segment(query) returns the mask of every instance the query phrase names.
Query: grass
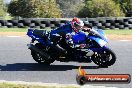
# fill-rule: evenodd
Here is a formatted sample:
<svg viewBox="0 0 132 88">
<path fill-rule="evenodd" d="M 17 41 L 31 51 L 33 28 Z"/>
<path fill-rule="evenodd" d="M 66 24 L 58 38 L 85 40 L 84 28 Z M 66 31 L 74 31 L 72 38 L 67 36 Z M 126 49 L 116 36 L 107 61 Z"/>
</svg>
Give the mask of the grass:
<svg viewBox="0 0 132 88">
<path fill-rule="evenodd" d="M 0 32 L 27 32 L 27 29 L 29 28 L 0 28 Z M 51 30 L 52 29 L 46 28 L 47 30 Z M 43 29 L 42 28 L 42 30 L 43 30 Z"/>
<path fill-rule="evenodd" d="M 132 35 L 132 30 L 126 29 L 122 30 L 104 30 L 105 33 L 108 34 L 121 35 Z"/>
<path fill-rule="evenodd" d="M 6 15 L 5 17 L 4 15 L 4 20 L 12 20 L 14 18 L 8 15 Z"/>
<path fill-rule="evenodd" d="M 107 34 L 123 35 L 132 35 L 132 30 L 127 29 L 117 30 L 118 29 L 112 30 L 108 29 L 103 31 Z M 0 28 L 0 32 L 27 32 L 27 29 L 29 28 Z M 49 28 L 46 29 L 51 30 Z"/>
<path fill-rule="evenodd" d="M 0 88 L 80 88 L 76 86 L 65 86 L 55 85 L 57 86 L 53 85 L 42 85 L 32 84 L 34 85 L 30 84 L 19 84 L 15 83 L 17 84 L 13 83 L 9 83 L 3 82 L 5 83 L 0 83 Z"/>
<path fill-rule="evenodd" d="M 0 32 L 26 32 L 27 30 L 27 28 L 0 28 Z"/>
</svg>

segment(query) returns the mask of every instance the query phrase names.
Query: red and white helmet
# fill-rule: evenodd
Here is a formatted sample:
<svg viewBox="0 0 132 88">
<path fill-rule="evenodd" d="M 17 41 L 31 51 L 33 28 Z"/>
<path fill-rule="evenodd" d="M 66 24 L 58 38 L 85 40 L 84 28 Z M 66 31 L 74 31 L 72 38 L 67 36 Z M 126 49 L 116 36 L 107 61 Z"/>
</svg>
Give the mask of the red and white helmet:
<svg viewBox="0 0 132 88">
<path fill-rule="evenodd" d="M 78 18 L 74 17 L 72 21 L 71 22 L 72 28 L 77 34 L 79 31 L 84 25 L 83 21 Z"/>
</svg>

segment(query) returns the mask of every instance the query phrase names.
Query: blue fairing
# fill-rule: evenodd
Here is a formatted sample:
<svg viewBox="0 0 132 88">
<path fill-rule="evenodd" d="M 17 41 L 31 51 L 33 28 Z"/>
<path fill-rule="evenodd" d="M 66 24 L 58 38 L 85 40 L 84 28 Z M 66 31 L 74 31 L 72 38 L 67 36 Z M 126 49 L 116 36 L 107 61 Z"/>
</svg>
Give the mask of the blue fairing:
<svg viewBox="0 0 132 88">
<path fill-rule="evenodd" d="M 102 39 L 107 42 L 108 42 L 107 38 L 106 38 L 105 34 L 102 29 L 98 29 L 92 28 L 95 30 L 102 36 L 101 40 Z"/>
<path fill-rule="evenodd" d="M 86 39 L 86 34 L 82 32 L 78 32 L 80 33 L 76 33 L 75 35 L 72 35 L 72 39 L 75 44 L 81 43 L 85 41 Z"/>
<path fill-rule="evenodd" d="M 108 42 L 108 41 L 104 33 L 101 29 L 92 29 L 98 32 L 97 33 L 101 36 L 96 36 L 92 35 L 88 36 L 88 38 L 97 42 L 101 47 L 105 46 Z"/>
<path fill-rule="evenodd" d="M 29 28 L 27 34 L 27 35 L 33 39 L 37 40 L 39 42 L 44 45 L 49 45 L 50 43 L 51 42 L 45 43 L 45 41 L 43 39 L 35 35 L 33 35 L 33 31 L 34 29 Z"/>
<path fill-rule="evenodd" d="M 100 29 L 95 29 L 97 32 L 103 36 L 105 36 L 104 32 Z"/>
<path fill-rule="evenodd" d="M 101 43 L 102 42 L 106 43 L 104 45 L 107 43 L 107 42 L 100 38 L 92 36 L 89 36 L 89 39 L 96 41 L 102 48 L 103 46 Z"/>
<path fill-rule="evenodd" d="M 29 28 L 27 34 L 27 35 L 31 37 L 33 34 L 33 29 Z"/>
</svg>

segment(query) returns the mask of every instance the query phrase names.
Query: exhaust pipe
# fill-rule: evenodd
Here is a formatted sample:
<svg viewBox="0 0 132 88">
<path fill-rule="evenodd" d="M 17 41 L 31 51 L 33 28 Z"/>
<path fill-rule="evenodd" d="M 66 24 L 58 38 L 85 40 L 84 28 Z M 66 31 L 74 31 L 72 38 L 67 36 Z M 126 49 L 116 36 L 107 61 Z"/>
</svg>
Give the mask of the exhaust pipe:
<svg viewBox="0 0 132 88">
<path fill-rule="evenodd" d="M 40 54 L 41 56 L 45 57 L 45 59 L 49 58 L 50 57 L 47 53 L 43 52 L 43 51 L 32 44 L 27 44 L 28 48 L 29 49 L 35 52 Z"/>
<path fill-rule="evenodd" d="M 66 52 L 66 50 L 62 48 L 62 47 L 57 44 L 58 45 L 52 45 L 51 47 L 55 50 L 58 55 L 58 53 L 62 53 Z"/>
</svg>

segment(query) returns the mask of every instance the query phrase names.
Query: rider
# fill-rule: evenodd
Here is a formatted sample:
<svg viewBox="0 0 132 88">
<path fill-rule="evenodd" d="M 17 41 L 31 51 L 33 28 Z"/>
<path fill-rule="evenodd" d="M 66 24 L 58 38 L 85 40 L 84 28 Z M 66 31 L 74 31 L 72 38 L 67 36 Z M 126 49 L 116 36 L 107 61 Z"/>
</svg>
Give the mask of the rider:
<svg viewBox="0 0 132 88">
<path fill-rule="evenodd" d="M 81 31 L 85 31 L 89 32 L 90 30 L 90 28 L 84 26 L 84 22 L 78 18 L 75 17 L 72 19 L 73 20 L 68 23 L 56 29 L 51 31 L 51 35 L 58 35 L 58 34 L 63 37 L 66 37 L 67 41 L 70 45 L 73 45 L 73 42 L 71 36 L 72 38 L 72 35 L 76 34 L 74 33 L 79 33 Z M 85 45 L 81 44 L 77 47 L 83 46 Z"/>
<path fill-rule="evenodd" d="M 84 31 L 88 31 L 89 33 L 90 29 L 90 28 L 84 26 L 84 23 L 81 19 L 74 17 L 71 22 L 72 30 L 76 33 L 77 33 L 82 30 Z"/>
<path fill-rule="evenodd" d="M 73 32 L 71 33 L 67 33 L 66 36 L 67 42 L 72 45 L 74 45 L 74 44 L 71 37 L 73 37 L 71 36 L 76 34 L 74 33 L 79 33 L 81 31 L 85 31 L 90 32 L 90 28 L 89 28 L 85 26 L 84 27 L 84 22 L 78 18 L 74 17 L 72 21 L 71 20 L 71 24 Z M 85 44 L 77 44 L 74 46 L 72 47 L 79 48 L 83 48 L 87 45 Z"/>
</svg>

